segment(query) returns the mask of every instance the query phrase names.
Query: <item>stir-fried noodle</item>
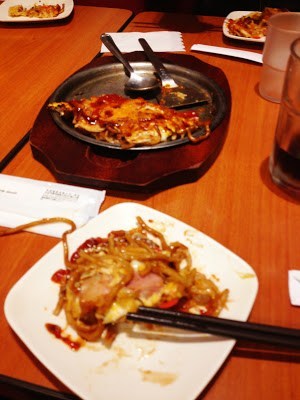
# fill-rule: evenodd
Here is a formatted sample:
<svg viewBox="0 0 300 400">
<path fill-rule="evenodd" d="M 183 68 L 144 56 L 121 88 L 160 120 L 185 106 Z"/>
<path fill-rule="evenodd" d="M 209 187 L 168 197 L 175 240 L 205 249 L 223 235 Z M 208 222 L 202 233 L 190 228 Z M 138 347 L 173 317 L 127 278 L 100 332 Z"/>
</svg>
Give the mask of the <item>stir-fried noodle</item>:
<svg viewBox="0 0 300 400">
<path fill-rule="evenodd" d="M 57 316 L 64 309 L 68 324 L 74 328 L 80 337 L 88 341 L 102 340 L 106 344 L 110 344 L 115 336 L 117 323 L 126 319 L 126 313 L 137 311 L 140 305 L 152 307 L 170 308 L 191 313 L 217 316 L 226 304 L 229 292 L 226 288 L 222 292 L 213 281 L 193 267 L 189 249 L 183 244 L 179 242 L 168 243 L 162 234 L 145 223 L 141 218 L 137 216 L 137 226 L 129 231 L 122 230 L 110 232 L 106 238 L 92 238 L 84 242 L 69 259 L 66 235 L 76 227 L 72 222 L 65 219 L 52 219 L 42 220 L 42 223 L 57 222 L 67 222 L 71 223 L 71 228 L 63 237 L 65 257 L 65 269 L 57 270 L 52 279 L 60 285 L 59 298 L 54 312 Z M 24 225 L 13 230 L 9 230 L 1 234 L 14 233 L 29 227 Z"/>
</svg>

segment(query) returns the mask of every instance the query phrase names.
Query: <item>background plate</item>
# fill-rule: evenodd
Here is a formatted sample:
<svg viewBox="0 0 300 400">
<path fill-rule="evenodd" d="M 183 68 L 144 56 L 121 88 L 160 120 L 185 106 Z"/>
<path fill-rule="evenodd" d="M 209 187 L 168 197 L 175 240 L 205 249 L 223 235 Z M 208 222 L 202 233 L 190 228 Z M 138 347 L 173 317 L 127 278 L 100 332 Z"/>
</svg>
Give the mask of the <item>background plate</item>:
<svg viewBox="0 0 300 400">
<path fill-rule="evenodd" d="M 49 102 L 56 102 L 87 98 L 104 94 L 117 94 L 122 96 L 133 97 L 124 91 L 124 86 L 128 78 L 124 71 L 124 67 L 119 63 L 112 63 L 114 64 L 105 65 L 79 72 L 68 79 L 60 85 L 50 98 Z M 216 128 L 225 116 L 227 109 L 226 99 L 222 89 L 218 86 L 216 82 L 201 73 L 182 66 L 170 64 L 164 64 L 177 83 L 193 88 L 206 95 L 210 105 L 205 106 L 213 108 L 213 118 L 211 126 L 212 131 Z M 54 120 L 60 128 L 78 139 L 91 144 L 108 148 L 124 150 L 118 145 L 99 140 L 81 132 L 72 126 L 72 122 L 62 117 L 57 112 L 53 111 L 51 113 Z M 190 139 L 186 138 L 160 143 L 152 146 L 136 146 L 126 150 L 152 150 L 175 146 L 187 143 Z M 147 76 L 153 75 L 154 71 L 153 66 L 148 62 L 131 62 L 133 69 L 142 75 Z M 205 133 L 204 129 L 200 129 L 193 134 L 195 138 Z M 147 100 L 157 103 L 155 96 L 150 94 Z M 184 110 L 196 109 L 198 107 L 189 107 Z"/>
<path fill-rule="evenodd" d="M 46 22 L 63 19 L 69 16 L 73 10 L 74 6 L 73 0 L 44 0 L 46 1 L 38 0 L 5 0 L 0 6 L 0 21 L 5 22 L 19 23 L 20 22 Z M 35 4 L 41 4 L 54 5 L 58 4 L 60 5 L 65 4 L 65 8 L 63 13 L 59 14 L 56 18 L 40 18 L 18 17 L 9 17 L 8 12 L 9 7 L 16 5 L 22 5 L 27 8 L 31 7 Z"/>
<path fill-rule="evenodd" d="M 233 39 L 251 42 L 261 43 L 265 43 L 266 37 L 263 37 L 258 39 L 242 37 L 237 36 L 230 34 L 228 30 L 227 23 L 229 19 L 237 19 L 250 13 L 255 12 L 259 12 L 257 11 L 234 11 L 227 15 L 227 16 L 224 21 L 223 26 L 223 34 L 227 37 Z"/>
<path fill-rule="evenodd" d="M 234 345 L 234 340 L 190 332 L 173 337 L 154 334 L 150 332 L 148 337 L 140 332 L 134 332 L 128 326 L 116 339 L 111 349 L 107 349 L 98 343 L 86 345 L 77 352 L 71 351 L 69 347 L 53 336 L 46 330 L 45 323 L 55 323 L 63 327 L 65 323 L 64 314 L 56 318 L 52 312 L 57 302 L 59 287 L 51 281 L 52 274 L 58 269 L 64 267 L 62 243 L 59 243 L 27 272 L 10 291 L 5 302 L 5 315 L 11 327 L 36 357 L 60 380 L 83 399 L 90 400 L 130 398 L 132 400 L 151 400 L 155 399 L 172 400 L 193 400 L 205 387 L 225 360 Z M 136 217 L 140 216 L 153 227 L 161 231 L 169 241 L 180 240 L 190 248 L 194 265 L 210 277 L 214 275 L 218 277 L 218 287 L 230 289 L 230 298 L 227 309 L 222 313 L 222 317 L 240 320 L 246 320 L 251 310 L 257 294 L 258 282 L 254 271 L 247 263 L 215 241 L 190 226 L 156 210 L 134 203 L 121 203 L 102 212 L 85 226 L 77 230 L 69 236 L 70 251 L 74 251 L 82 242 L 91 237 L 105 236 L 112 230 L 123 229 L 127 230 L 136 226 Z"/>
</svg>

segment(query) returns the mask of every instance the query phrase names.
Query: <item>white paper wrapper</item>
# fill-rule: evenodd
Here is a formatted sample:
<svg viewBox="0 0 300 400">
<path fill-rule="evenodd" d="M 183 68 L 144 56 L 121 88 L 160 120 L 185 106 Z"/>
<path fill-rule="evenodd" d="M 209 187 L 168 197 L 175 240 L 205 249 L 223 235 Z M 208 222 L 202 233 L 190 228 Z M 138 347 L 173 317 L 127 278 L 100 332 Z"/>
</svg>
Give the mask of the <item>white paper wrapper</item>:
<svg viewBox="0 0 300 400">
<path fill-rule="evenodd" d="M 112 37 L 116 44 L 119 48 L 121 52 L 144 51 L 138 40 L 140 38 L 146 39 L 153 51 L 158 52 L 168 52 L 179 51 L 177 52 L 185 51 L 185 47 L 182 40 L 182 36 L 181 32 L 171 31 L 159 31 L 155 32 L 126 32 L 108 33 Z M 100 52 L 110 52 L 103 43 Z"/>
<path fill-rule="evenodd" d="M 256 53 L 257 52 L 248 51 L 237 49 L 229 48 L 214 46 L 199 44 L 196 44 L 192 45 L 191 50 L 216 54 L 223 55 L 250 60 L 256 62 L 260 64 L 262 64 L 262 54 Z"/>
<path fill-rule="evenodd" d="M 300 270 L 292 270 L 288 271 L 288 285 L 289 293 L 291 304 L 296 306 L 300 306 Z"/>
<path fill-rule="evenodd" d="M 70 219 L 76 224 L 77 228 L 83 225 L 99 213 L 99 209 L 105 198 L 105 191 L 84 188 L 62 184 L 35 180 L 2 174 L 0 174 L 0 225 L 6 227 L 13 227 L 40 219 L 54 217 L 62 217 Z M 61 237 L 64 231 L 69 228 L 69 225 L 62 223 L 53 223 L 30 228 L 29 230 L 36 233 L 57 237 Z"/>
</svg>

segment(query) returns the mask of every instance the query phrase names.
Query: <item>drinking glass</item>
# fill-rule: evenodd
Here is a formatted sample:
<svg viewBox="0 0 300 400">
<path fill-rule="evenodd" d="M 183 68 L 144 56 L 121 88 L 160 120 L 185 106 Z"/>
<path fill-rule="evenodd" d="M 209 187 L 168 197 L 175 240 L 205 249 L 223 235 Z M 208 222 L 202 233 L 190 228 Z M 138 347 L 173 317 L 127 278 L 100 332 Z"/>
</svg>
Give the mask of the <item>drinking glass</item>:
<svg viewBox="0 0 300 400">
<path fill-rule="evenodd" d="M 259 85 L 259 91 L 262 97 L 273 102 L 279 103 L 281 99 L 282 91 L 287 63 L 290 52 L 290 45 L 296 38 L 300 36 L 300 12 L 285 12 L 274 15 L 269 19 L 266 40 L 263 51 L 263 64 L 260 82 Z"/>
<path fill-rule="evenodd" d="M 270 159 L 270 171 L 273 181 L 278 185 L 286 189 L 292 195 L 300 199 L 300 34 L 299 38 L 294 41 L 291 46 L 290 55 L 287 67 L 284 84 L 281 103 L 275 135 L 274 146 Z"/>
</svg>

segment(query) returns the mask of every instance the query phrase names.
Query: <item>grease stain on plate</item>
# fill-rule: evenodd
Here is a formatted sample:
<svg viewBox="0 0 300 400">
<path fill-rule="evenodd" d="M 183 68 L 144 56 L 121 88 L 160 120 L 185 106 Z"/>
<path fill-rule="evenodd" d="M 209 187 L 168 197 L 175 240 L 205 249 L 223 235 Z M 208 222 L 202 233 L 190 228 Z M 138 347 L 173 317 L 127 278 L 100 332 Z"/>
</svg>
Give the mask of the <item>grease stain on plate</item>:
<svg viewBox="0 0 300 400">
<path fill-rule="evenodd" d="M 173 373 L 157 371 L 139 369 L 140 374 L 141 373 L 143 381 L 158 384 L 162 386 L 166 386 L 174 382 L 177 378 L 177 374 Z"/>
</svg>

